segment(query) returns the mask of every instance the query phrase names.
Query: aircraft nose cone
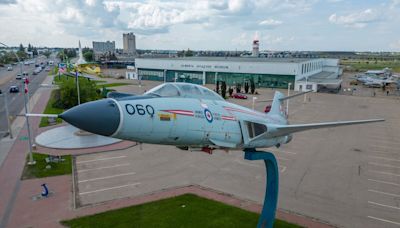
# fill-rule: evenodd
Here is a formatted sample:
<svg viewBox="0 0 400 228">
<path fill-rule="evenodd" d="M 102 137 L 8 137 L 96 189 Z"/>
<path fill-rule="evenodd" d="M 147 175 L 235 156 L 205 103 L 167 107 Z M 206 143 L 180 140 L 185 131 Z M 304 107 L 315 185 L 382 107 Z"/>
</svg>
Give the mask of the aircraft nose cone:
<svg viewBox="0 0 400 228">
<path fill-rule="evenodd" d="M 118 128 L 120 121 L 120 112 L 118 106 L 114 100 L 108 99 L 101 100 L 95 101 L 85 103 L 74 107 L 66 111 L 59 115 L 59 117 L 67 122 L 72 125 L 83 130 L 93 133 L 105 136 L 110 136 L 115 133 Z"/>
</svg>

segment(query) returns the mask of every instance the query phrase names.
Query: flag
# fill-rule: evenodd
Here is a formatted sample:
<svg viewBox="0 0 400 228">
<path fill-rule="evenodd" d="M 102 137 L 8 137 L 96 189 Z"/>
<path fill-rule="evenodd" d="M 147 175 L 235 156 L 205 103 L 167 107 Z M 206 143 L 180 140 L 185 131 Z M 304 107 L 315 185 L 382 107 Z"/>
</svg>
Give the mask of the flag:
<svg viewBox="0 0 400 228">
<path fill-rule="evenodd" d="M 24 91 L 25 89 L 25 94 L 28 93 L 28 83 L 25 81 L 24 85 L 25 83 Z"/>
</svg>

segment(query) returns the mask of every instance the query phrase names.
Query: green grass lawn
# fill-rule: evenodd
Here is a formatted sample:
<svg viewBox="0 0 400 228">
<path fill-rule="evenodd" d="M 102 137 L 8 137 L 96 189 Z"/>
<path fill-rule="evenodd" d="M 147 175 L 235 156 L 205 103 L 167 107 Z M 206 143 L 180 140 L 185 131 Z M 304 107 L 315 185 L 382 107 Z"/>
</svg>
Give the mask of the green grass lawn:
<svg viewBox="0 0 400 228">
<path fill-rule="evenodd" d="M 46 163 L 45 158 L 49 156 L 47 154 L 33 153 L 33 157 L 37 164 L 33 165 L 28 165 L 26 164 L 23 171 L 21 179 L 25 179 L 40 178 L 52 176 L 63 175 L 72 173 L 72 159 L 71 155 L 61 156 L 66 160 L 58 163 Z M 50 169 L 46 169 L 47 164 L 48 165 L 52 166 L 51 167 Z M 29 154 L 27 157 L 27 162 L 29 159 Z"/>
<path fill-rule="evenodd" d="M 106 88 L 113 87 L 128 85 L 131 85 L 131 83 L 108 83 L 104 84 L 97 84 L 97 88 L 108 87 Z"/>
<path fill-rule="evenodd" d="M 350 66 L 355 70 L 357 71 L 376 70 L 380 70 L 387 67 L 392 69 L 394 73 L 395 72 L 400 72 L 400 62 L 398 61 L 390 61 L 386 60 L 382 61 L 378 60 L 379 61 L 371 60 L 341 60 L 341 64 L 345 65 Z"/>
<path fill-rule="evenodd" d="M 105 227 L 111 227 L 115 228 L 120 227 L 155 227 L 159 228 L 192 227 L 190 228 L 216 227 L 220 228 L 225 227 L 246 227 L 253 228 L 257 225 L 259 214 L 247 211 L 215 201 L 199 197 L 192 194 L 187 194 L 180 196 L 149 203 L 114 210 L 61 222 L 64 225 L 71 227 L 94 227 L 98 228 Z M 273 227 L 301 227 L 277 219 Z"/>
<path fill-rule="evenodd" d="M 43 113 L 48 114 L 59 114 L 63 112 L 64 111 L 63 109 L 55 108 L 51 105 L 55 102 L 55 96 L 56 90 L 53 90 L 51 93 L 50 97 Z M 39 127 L 45 127 L 49 125 L 48 121 L 48 117 L 42 117 L 40 122 Z M 56 121 L 57 124 L 61 123 L 63 119 L 57 118 Z"/>
</svg>

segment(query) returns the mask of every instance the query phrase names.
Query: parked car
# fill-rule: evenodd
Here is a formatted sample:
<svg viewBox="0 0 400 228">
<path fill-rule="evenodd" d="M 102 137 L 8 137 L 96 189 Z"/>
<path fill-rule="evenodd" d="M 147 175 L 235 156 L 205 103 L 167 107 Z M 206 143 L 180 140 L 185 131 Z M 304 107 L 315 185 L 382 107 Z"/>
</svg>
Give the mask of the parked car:
<svg viewBox="0 0 400 228">
<path fill-rule="evenodd" d="M 266 113 L 270 112 L 271 108 L 271 105 L 267 105 L 264 110 L 265 114 Z"/>
<path fill-rule="evenodd" d="M 12 66 L 8 66 L 7 69 L 7 71 L 12 71 L 13 69 L 13 67 Z"/>
<path fill-rule="evenodd" d="M 22 76 L 23 75 L 25 77 L 27 77 L 29 74 L 27 72 L 23 72 Z"/>
<path fill-rule="evenodd" d="M 247 95 L 240 93 L 236 93 L 232 95 L 233 98 L 240 99 L 247 99 L 248 98 Z"/>
<path fill-rule="evenodd" d="M 16 77 L 17 80 L 21 80 L 22 79 L 22 75 L 21 74 L 17 74 Z"/>
<path fill-rule="evenodd" d="M 19 93 L 19 88 L 16 86 L 10 86 L 9 91 L 11 93 Z"/>
</svg>

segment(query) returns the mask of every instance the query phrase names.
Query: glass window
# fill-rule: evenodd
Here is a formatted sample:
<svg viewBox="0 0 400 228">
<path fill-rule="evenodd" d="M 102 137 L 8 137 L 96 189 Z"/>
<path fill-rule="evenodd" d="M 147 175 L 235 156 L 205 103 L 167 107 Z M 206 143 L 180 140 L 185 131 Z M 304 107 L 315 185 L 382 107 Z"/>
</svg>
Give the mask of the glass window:
<svg viewBox="0 0 400 228">
<path fill-rule="evenodd" d="M 200 88 L 203 94 L 203 96 L 205 99 L 216 100 L 223 100 L 219 95 L 214 92 L 209 90 L 209 89 L 204 88 Z"/>
<path fill-rule="evenodd" d="M 202 94 L 199 89 L 195 86 L 190 84 L 182 84 L 184 85 L 180 85 L 179 87 L 185 96 L 186 95 L 202 95 Z"/>
<path fill-rule="evenodd" d="M 180 96 L 180 94 L 176 87 L 170 84 L 163 84 L 161 85 L 156 87 L 148 91 L 146 94 L 154 94 L 163 97 L 173 97 Z"/>
</svg>

